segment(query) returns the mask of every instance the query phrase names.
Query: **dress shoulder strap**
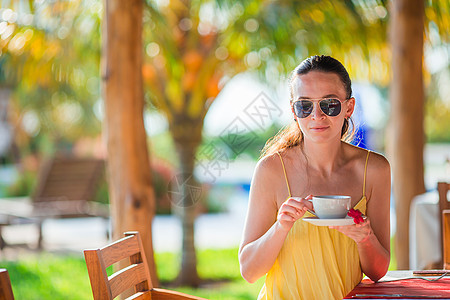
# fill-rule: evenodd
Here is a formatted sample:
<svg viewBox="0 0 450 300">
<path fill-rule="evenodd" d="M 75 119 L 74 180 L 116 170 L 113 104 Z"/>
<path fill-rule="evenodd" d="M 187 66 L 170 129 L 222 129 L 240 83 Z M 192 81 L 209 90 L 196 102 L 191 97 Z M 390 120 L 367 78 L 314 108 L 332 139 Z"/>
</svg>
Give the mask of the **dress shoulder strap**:
<svg viewBox="0 0 450 300">
<path fill-rule="evenodd" d="M 281 161 L 282 166 L 285 178 L 286 184 L 288 191 L 289 197 L 292 197 L 289 184 L 288 181 L 287 175 L 284 163 L 280 153 L 278 152 L 276 152 L 278 155 Z"/>
<path fill-rule="evenodd" d="M 369 155 L 371 151 L 369 150 L 368 149 L 365 163 L 364 173 L 363 190 L 363 196 L 366 196 L 365 190 L 366 184 L 366 177 L 368 161 Z"/>
</svg>

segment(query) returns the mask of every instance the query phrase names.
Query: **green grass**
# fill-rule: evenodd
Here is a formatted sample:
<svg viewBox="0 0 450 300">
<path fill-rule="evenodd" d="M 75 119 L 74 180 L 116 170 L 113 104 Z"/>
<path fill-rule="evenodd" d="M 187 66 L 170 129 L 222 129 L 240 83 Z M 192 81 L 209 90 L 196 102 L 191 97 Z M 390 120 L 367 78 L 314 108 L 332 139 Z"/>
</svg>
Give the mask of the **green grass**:
<svg viewBox="0 0 450 300">
<path fill-rule="evenodd" d="M 395 237 L 391 237 L 391 245 L 390 254 L 391 258 L 388 271 L 389 270 L 397 270 L 397 262 L 395 254 Z"/>
<path fill-rule="evenodd" d="M 240 274 L 238 259 L 238 248 L 234 249 L 216 250 L 207 250 L 199 251 L 198 260 L 198 272 L 201 278 L 206 279 L 210 279 L 214 282 L 206 288 L 197 289 L 187 288 L 176 288 L 176 290 L 190 294 L 210 299 L 256 299 L 264 281 L 263 277 L 254 284 L 250 284 L 243 280 Z M 158 266 L 158 274 L 160 279 L 163 283 L 175 279 L 177 273 L 179 262 L 176 254 L 172 253 L 163 253 L 156 256 Z"/>
<path fill-rule="evenodd" d="M 65 257 L 48 254 L 42 254 L 37 256 L 34 255 L 19 261 L 11 262 L 0 261 L 0 267 L 8 270 L 11 280 L 14 295 L 16 299 L 77 299 L 92 299 L 89 280 L 87 276 L 87 270 L 83 258 L 79 257 Z"/>
<path fill-rule="evenodd" d="M 93 299 L 84 258 L 72 256 L 60 256 L 52 254 L 44 253 L 37 255 L 32 255 L 19 261 L 0 261 L 0 268 L 7 268 L 10 275 L 14 294 L 16 299 L 38 300 L 51 299 L 77 300 L 82 299 Z M 184 292 L 211 299 L 255 299 L 263 283 L 263 278 L 254 284 L 247 283 L 240 277 L 237 253 L 237 248 L 222 250 L 204 250 L 198 251 L 198 271 L 201 278 L 210 279 L 217 282 L 203 288 L 195 289 L 184 287 L 169 287 L 170 289 Z M 179 255 L 175 253 L 157 253 L 156 258 L 159 276 L 163 287 L 176 278 L 179 266 Z"/>
<path fill-rule="evenodd" d="M 0 261 L 0 268 L 8 269 L 11 279 L 14 294 L 16 299 L 39 300 L 56 299 L 92 299 L 91 289 L 84 258 L 80 256 L 60 256 L 52 254 L 44 253 L 37 255 L 32 255 L 19 261 Z M 198 272 L 201 278 L 210 279 L 213 283 L 198 289 L 185 287 L 169 288 L 175 290 L 210 299 L 256 299 L 265 278 L 262 278 L 253 284 L 246 283 L 240 275 L 237 253 L 238 248 L 220 250 L 198 250 Z M 175 253 L 156 253 L 156 259 L 159 277 L 163 287 L 175 279 L 179 269 L 179 255 Z M 390 270 L 396 270 L 396 260 L 394 254 L 393 242 L 391 246 L 391 257 Z"/>
</svg>

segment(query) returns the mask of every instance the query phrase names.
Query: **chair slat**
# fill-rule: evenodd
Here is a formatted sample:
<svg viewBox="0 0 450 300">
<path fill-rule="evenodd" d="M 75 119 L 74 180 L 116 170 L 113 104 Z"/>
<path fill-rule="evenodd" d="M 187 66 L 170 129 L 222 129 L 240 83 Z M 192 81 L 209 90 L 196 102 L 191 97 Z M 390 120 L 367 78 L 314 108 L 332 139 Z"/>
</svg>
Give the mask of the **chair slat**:
<svg viewBox="0 0 450 300">
<path fill-rule="evenodd" d="M 137 238 L 134 234 L 123 238 L 101 249 L 100 249 L 103 260 L 104 264 L 105 262 L 105 267 L 109 267 L 111 265 L 126 258 L 130 257 L 130 256 L 139 252 L 139 243 Z"/>
<path fill-rule="evenodd" d="M 206 300 L 206 299 L 168 290 L 158 289 L 153 288 L 151 280 L 151 275 L 149 271 L 142 242 L 139 233 L 135 231 L 125 232 L 125 237 L 101 249 L 93 250 L 85 250 L 86 263 L 87 263 L 93 294 L 95 300 L 112 300 L 119 295 L 123 296 L 128 293 L 131 288 L 134 288 L 134 294 L 127 298 L 127 300 L 152 300 L 157 299 L 177 300 L 185 299 Z M 106 275 L 106 266 L 129 257 L 131 265 L 121 269 L 108 278 Z"/>
<path fill-rule="evenodd" d="M 3 300 L 14 300 L 13 292 L 12 290 L 11 283 L 8 271 L 5 269 L 0 269 L 0 299 Z"/>
<path fill-rule="evenodd" d="M 443 224 L 442 225 L 443 247 L 443 268 L 447 270 L 450 270 L 450 210 L 444 210 L 442 214 L 442 220 Z"/>
<path fill-rule="evenodd" d="M 112 298 L 114 298 L 119 295 L 126 290 L 133 287 L 138 284 L 146 280 L 147 280 L 147 275 L 145 270 L 145 266 L 141 263 L 139 264 L 134 264 L 127 267 L 115 273 L 109 278 L 109 282 L 111 290 Z"/>
<path fill-rule="evenodd" d="M 448 192 L 450 188 L 450 183 L 446 182 L 438 182 L 437 189 L 438 189 L 439 201 L 439 221 L 441 228 L 441 244 L 442 246 L 441 251 L 442 263 L 445 267 L 445 262 L 444 258 L 445 254 L 445 249 L 444 244 L 445 246 L 444 236 L 443 231 L 444 233 L 444 225 L 443 214 L 445 210 L 449 210 L 450 208 L 450 203 L 448 198 L 447 197 Z"/>
<path fill-rule="evenodd" d="M 137 239 L 136 235 L 131 235 L 133 236 L 128 236 L 117 241 L 105 247 L 100 250 L 104 261 L 105 267 L 107 267 L 121 260 L 129 257 L 139 252 L 140 252 L 138 239 Z"/>
<path fill-rule="evenodd" d="M 139 292 L 125 299 L 128 300 L 152 300 L 154 299 L 152 295 L 151 291 L 147 291 L 143 292 Z"/>
<path fill-rule="evenodd" d="M 103 263 L 99 256 L 100 250 L 85 250 L 84 253 L 86 263 L 90 280 L 91 286 L 93 293 L 94 299 L 98 300 L 101 299 L 112 299 L 111 295 L 111 291 L 107 285 L 108 278 L 106 272 L 106 268 Z"/>
<path fill-rule="evenodd" d="M 104 161 L 97 159 L 89 159 L 68 157 L 66 158 L 56 158 L 46 161 L 42 167 L 39 178 L 41 178 L 37 185 L 32 197 L 34 202 L 45 202 L 49 198 L 63 197 L 69 200 L 82 200 L 91 201 L 95 193 L 97 185 L 102 178 L 104 169 Z"/>
<path fill-rule="evenodd" d="M 135 290 L 136 292 L 141 291 L 148 289 L 152 289 L 153 288 L 153 284 L 151 280 L 151 276 L 147 260 L 143 251 L 144 248 L 139 234 L 140 233 L 131 231 L 129 232 L 125 232 L 125 236 L 135 235 L 137 239 L 140 251 L 139 253 L 130 256 L 130 264 L 132 264 L 142 262 L 146 267 L 146 276 L 150 279 L 146 282 L 146 286 L 142 284 L 137 285 Z"/>
<path fill-rule="evenodd" d="M 188 299 L 195 300 L 206 300 L 206 299 L 199 297 L 182 293 L 180 292 L 163 289 L 157 288 L 155 288 L 151 290 L 151 294 L 152 300 L 190 300 Z"/>
</svg>

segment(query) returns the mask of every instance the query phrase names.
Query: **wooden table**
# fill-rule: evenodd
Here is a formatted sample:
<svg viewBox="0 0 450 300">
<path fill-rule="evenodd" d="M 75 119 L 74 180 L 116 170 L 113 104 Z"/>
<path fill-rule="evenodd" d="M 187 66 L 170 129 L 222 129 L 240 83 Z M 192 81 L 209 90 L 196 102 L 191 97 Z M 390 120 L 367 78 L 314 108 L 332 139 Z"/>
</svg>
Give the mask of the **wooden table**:
<svg viewBox="0 0 450 300">
<path fill-rule="evenodd" d="M 430 279 L 437 278 L 437 276 L 430 276 L 422 277 L 413 275 L 413 271 L 389 271 L 379 282 L 375 283 L 369 279 L 365 279 L 352 290 L 344 299 L 450 299 L 450 274 L 436 281 L 428 281 L 419 278 L 426 278 Z"/>
</svg>

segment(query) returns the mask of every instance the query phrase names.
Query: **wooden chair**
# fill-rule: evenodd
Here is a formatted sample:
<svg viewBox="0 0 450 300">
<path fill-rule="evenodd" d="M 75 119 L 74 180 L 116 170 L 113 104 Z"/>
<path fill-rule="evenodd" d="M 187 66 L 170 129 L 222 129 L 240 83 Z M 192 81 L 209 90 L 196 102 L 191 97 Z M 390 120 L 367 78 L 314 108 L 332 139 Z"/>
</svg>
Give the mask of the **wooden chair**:
<svg viewBox="0 0 450 300">
<path fill-rule="evenodd" d="M 81 217 L 98 213 L 90 205 L 98 189 L 98 186 L 104 176 L 105 163 L 103 159 L 89 158 L 84 158 L 69 156 L 58 156 L 45 161 L 39 172 L 37 185 L 31 197 L 33 204 L 33 215 L 37 216 L 62 218 Z"/>
<path fill-rule="evenodd" d="M 441 214 L 442 216 L 442 212 L 447 209 L 450 209 L 450 203 L 447 197 L 447 194 L 450 188 L 450 183 L 444 182 L 438 182 L 439 205 L 440 216 Z"/>
<path fill-rule="evenodd" d="M 443 268 L 446 270 L 450 270 L 450 210 L 444 210 L 442 214 L 442 229 L 443 251 Z"/>
<path fill-rule="evenodd" d="M 45 219 L 56 218 L 101 217 L 105 218 L 109 218 L 109 209 L 107 205 L 98 203 L 93 201 L 98 190 L 99 185 L 104 179 L 105 163 L 103 159 L 89 158 L 83 158 L 71 156 L 56 156 L 52 158 L 45 160 L 40 169 L 38 176 L 37 185 L 30 198 L 19 203 L 18 199 L 10 198 L 2 199 L 2 205 L 0 212 L 4 219 L 8 220 L 8 224 L 26 223 L 33 223 L 37 224 L 39 232 L 38 241 L 38 248 L 42 247 L 43 234 L 42 227 L 42 223 Z M 2 242 L 0 245 L 2 248 L 6 242 Z M 0 241 L 4 240 L 0 236 Z"/>
<path fill-rule="evenodd" d="M 151 277 L 141 240 L 138 232 L 126 232 L 125 237 L 100 249 L 88 250 L 84 251 L 85 258 L 94 298 L 96 300 L 113 299 L 133 287 L 135 294 L 126 299 L 128 299 L 195 299 L 200 300 L 201 298 L 173 291 L 152 287 Z M 107 267 L 128 258 L 131 264 L 108 277 L 106 271 Z"/>
<path fill-rule="evenodd" d="M 448 264 L 447 268 L 450 268 L 450 256 L 447 251 L 447 261 L 445 257 L 446 253 L 445 250 L 450 251 L 450 231 L 445 231 L 449 221 L 448 220 L 449 217 L 443 213 L 447 210 L 450 210 L 450 203 L 447 196 L 448 192 L 450 188 L 450 183 L 444 182 L 438 182 L 439 206 L 439 215 L 441 227 L 442 256 L 444 268 L 446 268 L 446 262 Z"/>
<path fill-rule="evenodd" d="M 14 300 L 13 292 L 12 290 L 11 283 L 8 271 L 5 269 L 0 269 L 0 300 Z"/>
</svg>

